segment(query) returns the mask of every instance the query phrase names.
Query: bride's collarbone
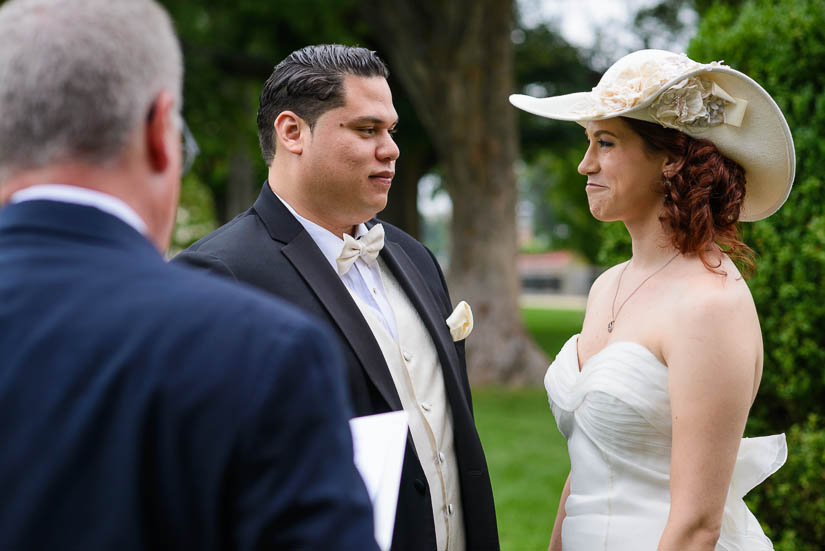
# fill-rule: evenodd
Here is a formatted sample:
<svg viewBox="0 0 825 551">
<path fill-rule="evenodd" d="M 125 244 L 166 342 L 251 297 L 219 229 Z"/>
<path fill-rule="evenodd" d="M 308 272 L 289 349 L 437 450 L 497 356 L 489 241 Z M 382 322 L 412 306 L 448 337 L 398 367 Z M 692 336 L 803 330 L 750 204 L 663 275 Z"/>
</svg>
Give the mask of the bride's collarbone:
<svg viewBox="0 0 825 551">
<path fill-rule="evenodd" d="M 661 305 L 642 303 L 633 307 L 626 306 L 615 319 L 611 319 L 611 313 L 609 307 L 605 311 L 588 313 L 579 336 L 577 346 L 580 368 L 584 366 L 589 359 L 615 343 L 628 342 L 637 344 L 651 352 L 660 362 L 664 364 L 663 346 L 670 328 L 670 319 L 663 312 Z M 607 330 L 613 320 L 612 331 Z"/>
</svg>

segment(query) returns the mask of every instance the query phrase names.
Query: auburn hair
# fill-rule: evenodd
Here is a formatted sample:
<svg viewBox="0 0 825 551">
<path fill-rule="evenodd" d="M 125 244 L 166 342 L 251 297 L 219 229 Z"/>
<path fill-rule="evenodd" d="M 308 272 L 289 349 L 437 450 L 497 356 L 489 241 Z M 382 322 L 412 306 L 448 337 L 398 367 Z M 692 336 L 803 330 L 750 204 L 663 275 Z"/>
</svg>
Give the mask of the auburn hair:
<svg viewBox="0 0 825 551">
<path fill-rule="evenodd" d="M 677 130 L 641 120 L 621 117 L 641 138 L 650 152 L 666 152 L 679 160 L 676 173 L 663 176 L 662 191 L 664 195 L 664 208 L 660 220 L 670 235 L 672 245 L 683 254 L 696 253 L 707 269 L 714 272 L 724 274 L 720 269 L 721 259 L 716 264 L 711 264 L 711 253 L 714 243 L 735 262 L 744 275 L 749 276 L 754 272 L 754 251 L 743 242 L 741 227 L 738 221 L 745 194 L 746 184 L 745 171 L 739 164 L 723 155 L 711 141 L 691 137 Z"/>
</svg>

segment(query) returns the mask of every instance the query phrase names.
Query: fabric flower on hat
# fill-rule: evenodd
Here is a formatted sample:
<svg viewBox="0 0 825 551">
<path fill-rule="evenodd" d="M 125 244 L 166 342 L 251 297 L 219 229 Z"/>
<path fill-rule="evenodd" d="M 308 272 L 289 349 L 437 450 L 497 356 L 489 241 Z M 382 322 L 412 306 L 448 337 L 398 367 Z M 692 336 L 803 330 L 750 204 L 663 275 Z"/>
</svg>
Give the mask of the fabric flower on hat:
<svg viewBox="0 0 825 551">
<path fill-rule="evenodd" d="M 679 129 L 687 127 L 707 127 L 719 125 L 725 123 L 725 107 L 727 102 L 733 99 L 713 83 L 700 77 L 692 77 L 683 80 L 664 91 L 651 105 L 649 110 L 651 117 L 664 126 Z"/>
<path fill-rule="evenodd" d="M 594 97 L 600 105 L 590 116 L 602 116 L 621 112 L 631 108 L 643 102 L 660 90 L 663 85 L 682 74 L 701 67 L 701 64 L 695 62 L 683 55 L 673 55 L 671 63 L 664 65 L 658 61 L 650 60 L 637 65 L 627 66 L 614 73 L 608 71 L 596 87 L 592 91 Z"/>
</svg>

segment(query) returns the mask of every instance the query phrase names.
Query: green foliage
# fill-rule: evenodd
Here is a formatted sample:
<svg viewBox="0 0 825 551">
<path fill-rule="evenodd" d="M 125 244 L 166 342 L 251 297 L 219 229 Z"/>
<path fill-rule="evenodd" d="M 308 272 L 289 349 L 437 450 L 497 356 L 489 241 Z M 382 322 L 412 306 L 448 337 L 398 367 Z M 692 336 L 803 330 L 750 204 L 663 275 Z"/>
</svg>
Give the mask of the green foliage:
<svg viewBox="0 0 825 551">
<path fill-rule="evenodd" d="M 169 256 L 173 256 L 199 238 L 217 227 L 217 218 L 212 193 L 199 179 L 191 175 L 187 175 L 182 181 L 179 207 L 177 211 L 176 224 L 170 249 Z"/>
<path fill-rule="evenodd" d="M 702 16 L 709 10 L 722 4 L 732 8 L 738 9 L 746 0 L 685 0 L 692 3 L 695 10 Z"/>
<path fill-rule="evenodd" d="M 773 541 L 777 551 L 816 551 L 821 549 L 821 542 L 825 541 L 825 495 L 822 490 L 825 486 L 825 423 L 815 415 L 810 415 L 806 423 L 793 426 L 787 436 L 790 453 L 786 464 L 775 474 L 763 483 L 747 500 L 750 507 L 755 510 L 768 535 Z"/>
<path fill-rule="evenodd" d="M 618 222 L 601 225 L 601 247 L 597 256 L 597 261 L 600 266 L 610 266 L 626 261 L 631 255 L 631 241 L 628 233 L 623 223 Z"/>
</svg>

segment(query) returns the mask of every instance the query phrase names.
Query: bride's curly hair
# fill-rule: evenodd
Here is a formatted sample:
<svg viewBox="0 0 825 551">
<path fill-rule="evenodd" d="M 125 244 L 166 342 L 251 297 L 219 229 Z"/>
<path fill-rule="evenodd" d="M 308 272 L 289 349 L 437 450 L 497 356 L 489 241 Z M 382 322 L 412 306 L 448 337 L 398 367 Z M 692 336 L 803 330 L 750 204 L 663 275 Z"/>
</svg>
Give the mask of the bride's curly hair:
<svg viewBox="0 0 825 551">
<path fill-rule="evenodd" d="M 725 274 L 720 268 L 721 259 L 713 265 L 710 258 L 714 243 L 735 262 L 745 276 L 750 276 L 754 271 L 754 252 L 744 243 L 738 219 L 745 194 L 746 179 L 744 169 L 736 162 L 726 157 L 709 140 L 693 138 L 677 130 L 663 127 L 657 124 L 630 118 L 621 117 L 642 139 L 648 149 L 653 152 L 666 152 L 681 160 L 676 173 L 664 178 L 661 191 L 664 196 L 664 209 L 660 220 L 670 235 L 673 246 L 683 254 L 696 253 L 707 269 L 716 273 Z"/>
</svg>

